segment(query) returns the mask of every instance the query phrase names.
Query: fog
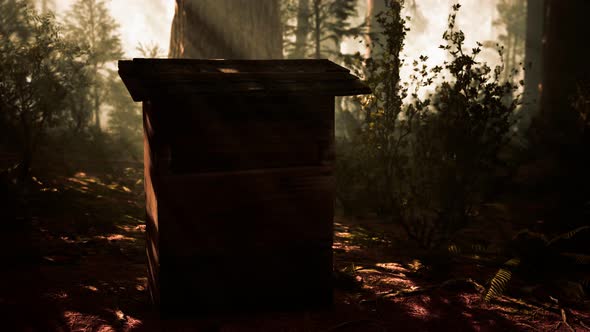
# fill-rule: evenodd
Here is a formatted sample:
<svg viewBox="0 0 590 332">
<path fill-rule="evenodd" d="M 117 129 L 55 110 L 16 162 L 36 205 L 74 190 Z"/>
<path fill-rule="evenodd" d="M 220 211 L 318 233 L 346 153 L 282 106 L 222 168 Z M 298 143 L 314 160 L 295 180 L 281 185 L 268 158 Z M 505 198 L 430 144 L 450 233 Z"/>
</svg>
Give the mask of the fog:
<svg viewBox="0 0 590 332">
<path fill-rule="evenodd" d="M 503 33 L 503 27 L 493 25 L 499 16 L 496 8 L 498 0 L 406 0 L 406 8 L 404 14 L 411 18 L 407 23 L 410 29 L 405 41 L 405 46 L 402 54 L 406 59 L 406 66 L 401 75 L 407 79 L 412 72 L 411 63 L 421 55 L 429 56 L 427 62 L 430 66 L 441 65 L 448 57 L 444 50 L 439 49 L 439 45 L 443 44 L 442 36 L 447 27 L 449 15 L 453 4 L 460 3 L 461 7 L 457 20 L 458 26 L 466 35 L 465 48 L 470 49 L 476 46 L 476 42 L 495 45 L 499 35 Z M 344 41 L 341 47 L 342 53 L 365 53 L 364 41 L 350 38 Z M 489 48 L 484 48 L 480 56 L 480 60 L 487 62 L 491 67 L 500 64 L 500 58 L 495 47 Z M 359 14 L 354 23 L 361 23 L 367 15 L 367 4 L 372 0 L 360 1 Z"/>
<path fill-rule="evenodd" d="M 112 15 L 120 25 L 120 30 L 121 38 L 126 57 L 131 58 L 141 56 L 136 49 L 139 43 L 146 44 L 151 44 L 156 43 L 164 51 L 163 54 L 167 56 L 169 45 L 171 24 L 174 13 L 174 0 L 122 0 L 110 1 L 106 0 Z M 56 0 L 55 4 L 57 16 L 62 16 L 66 14 L 73 0 Z"/>
<path fill-rule="evenodd" d="M 126 57 L 134 57 L 139 56 L 136 46 L 140 43 L 145 44 L 157 43 L 167 55 L 169 44 L 171 24 L 174 13 L 174 0 L 121 0 L 107 2 L 113 16 L 121 26 L 120 32 Z M 415 11 L 411 8 L 406 8 L 406 15 L 412 17 L 409 23 L 411 30 L 408 35 L 405 48 L 403 54 L 411 60 L 421 55 L 427 55 L 431 65 L 442 63 L 447 55 L 437 47 L 442 43 L 442 34 L 445 29 L 450 8 L 457 1 L 453 0 L 416 0 Z M 459 27 L 465 32 L 467 39 L 466 46 L 470 48 L 474 46 L 476 41 L 483 42 L 496 40 L 498 35 L 502 32 L 500 27 L 492 25 L 497 16 L 496 5 L 498 0 L 461 0 L 462 7 L 458 19 Z M 341 50 L 346 53 L 364 52 L 364 45 L 360 40 L 348 39 L 341 46 Z M 481 59 L 493 65 L 499 63 L 499 58 L 494 49 L 488 49 L 483 52 Z M 64 16 L 73 0 L 55 0 L 56 11 L 58 16 Z M 367 1 L 360 0 L 359 13 L 356 19 L 357 23 L 363 20 L 366 15 Z M 406 2 L 409 7 L 413 4 L 411 0 Z"/>
</svg>

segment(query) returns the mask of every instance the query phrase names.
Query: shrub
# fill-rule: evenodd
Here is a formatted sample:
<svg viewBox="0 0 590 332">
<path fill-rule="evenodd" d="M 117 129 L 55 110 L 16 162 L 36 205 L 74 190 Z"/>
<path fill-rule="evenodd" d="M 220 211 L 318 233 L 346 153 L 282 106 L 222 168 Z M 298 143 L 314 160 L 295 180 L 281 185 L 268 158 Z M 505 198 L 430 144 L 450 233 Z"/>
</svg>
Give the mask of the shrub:
<svg viewBox="0 0 590 332">
<path fill-rule="evenodd" d="M 375 57 L 364 61 L 364 74 L 374 94 L 361 100 L 364 122 L 363 130 L 354 140 L 359 161 L 345 155 L 337 171 L 359 174 L 357 182 L 347 184 L 348 191 L 360 188 L 373 204 L 372 209 L 402 226 L 409 237 L 424 247 L 430 248 L 445 243 L 454 233 L 468 224 L 476 213 L 477 209 L 494 178 L 492 173 L 499 163 L 498 153 L 510 140 L 514 112 L 520 100 L 514 94 L 517 88 L 509 81 L 501 83 L 502 65 L 493 69 L 478 60 L 481 43 L 469 52 L 464 51 L 465 34 L 454 27 L 460 5 L 455 5 L 449 19 L 448 30 L 442 35 L 446 45 L 439 46 L 448 52 L 450 60 L 439 66 L 431 67 L 426 66 L 427 56 L 422 56 L 413 63 L 414 72 L 408 83 L 400 79 L 400 68 L 405 64 L 400 56 L 407 27 L 401 15 L 403 0 L 388 0 L 387 11 L 378 15 L 378 21 L 383 29 L 381 48 L 383 52 Z M 442 81 L 426 98 L 420 98 L 420 92 Z M 355 178 L 348 176 L 346 180 L 351 183 Z"/>
</svg>

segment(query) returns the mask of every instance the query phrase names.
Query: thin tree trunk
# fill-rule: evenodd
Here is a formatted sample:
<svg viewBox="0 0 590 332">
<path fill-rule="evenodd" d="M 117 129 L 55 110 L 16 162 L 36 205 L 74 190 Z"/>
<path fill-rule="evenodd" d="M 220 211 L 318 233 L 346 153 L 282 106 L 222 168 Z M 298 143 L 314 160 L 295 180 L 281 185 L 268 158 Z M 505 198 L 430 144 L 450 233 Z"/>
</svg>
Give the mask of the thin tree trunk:
<svg viewBox="0 0 590 332">
<path fill-rule="evenodd" d="M 525 83 L 523 101 L 523 117 L 521 121 L 520 129 L 525 130 L 530 126 L 531 118 L 537 114 L 539 110 L 541 97 L 542 63 L 542 48 L 544 16 L 544 0 L 527 0 L 527 20 L 525 50 Z"/>
<path fill-rule="evenodd" d="M 315 22 L 314 26 L 315 44 L 315 58 L 317 59 L 321 59 L 321 29 L 320 4 L 321 0 L 314 0 L 314 14 Z"/>
<path fill-rule="evenodd" d="M 98 66 L 95 62 L 94 67 L 94 75 L 95 79 L 94 84 L 94 103 L 93 107 L 94 109 L 95 123 L 95 127 L 96 129 L 100 134 L 101 130 L 100 107 L 101 102 L 100 101 L 100 91 L 98 79 Z"/>
<path fill-rule="evenodd" d="M 374 57 L 383 51 L 382 47 L 377 42 L 378 37 L 383 30 L 379 23 L 377 21 L 377 16 L 378 14 L 387 10 L 386 0 L 367 0 L 367 20 L 369 25 L 369 29 L 370 35 L 367 37 L 369 46 L 367 50 L 367 57 Z"/>
<path fill-rule="evenodd" d="M 23 112 L 21 116 L 21 122 L 23 133 L 23 147 L 22 151 L 21 162 L 18 168 L 18 180 L 20 184 L 25 183 L 29 176 L 32 164 L 33 154 L 33 148 L 32 129 L 30 124 L 30 120 L 27 112 Z"/>
<path fill-rule="evenodd" d="M 310 30 L 309 19 L 310 15 L 310 11 L 309 0 L 299 0 L 298 6 L 297 25 L 295 36 L 295 48 L 293 54 L 293 58 L 305 58 L 307 51 L 307 43 Z"/>
<path fill-rule="evenodd" d="M 93 99 L 93 108 L 95 120 L 95 128 L 98 134 L 101 132 L 100 109 L 100 105 L 101 103 L 99 93 L 100 93 L 99 84 L 99 76 L 98 63 L 96 58 L 92 59 L 93 71 Z M 89 1 L 90 23 L 90 32 L 91 36 L 90 37 L 91 43 L 90 47 L 93 48 L 97 46 L 97 40 L 95 28 L 96 11 L 94 5 L 94 1 Z"/>
</svg>

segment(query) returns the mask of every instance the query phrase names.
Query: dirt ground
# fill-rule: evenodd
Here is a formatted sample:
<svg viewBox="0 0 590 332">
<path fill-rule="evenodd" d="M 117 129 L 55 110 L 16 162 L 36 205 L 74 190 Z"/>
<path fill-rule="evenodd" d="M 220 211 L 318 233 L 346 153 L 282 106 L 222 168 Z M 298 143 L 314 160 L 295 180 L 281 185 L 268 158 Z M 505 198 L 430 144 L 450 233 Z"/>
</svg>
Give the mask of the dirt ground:
<svg viewBox="0 0 590 332">
<path fill-rule="evenodd" d="M 1 331 L 316 331 L 585 331 L 590 322 L 589 312 L 568 308 L 564 312 L 571 329 L 563 323 L 560 308 L 537 306 L 506 296 L 489 303 L 482 301 L 482 288 L 494 273 L 494 267 L 463 260 L 448 260 L 433 266 L 417 249 L 407 245 L 397 228 L 377 220 L 336 218 L 334 249 L 336 291 L 333 308 L 317 311 L 208 316 L 188 321 L 160 320 L 148 301 L 144 240 L 142 173 L 138 167 L 122 167 L 105 176 L 103 172 L 75 171 L 69 176 L 51 176 L 35 178 L 35 189 L 27 202 L 9 201 L 16 213 L 3 224 L 0 258 L 4 261 L 1 271 L 0 300 Z M 490 219 L 509 221 L 508 213 L 501 207 L 491 205 Z M 512 231 L 496 223 L 496 236 L 501 237 Z"/>
</svg>

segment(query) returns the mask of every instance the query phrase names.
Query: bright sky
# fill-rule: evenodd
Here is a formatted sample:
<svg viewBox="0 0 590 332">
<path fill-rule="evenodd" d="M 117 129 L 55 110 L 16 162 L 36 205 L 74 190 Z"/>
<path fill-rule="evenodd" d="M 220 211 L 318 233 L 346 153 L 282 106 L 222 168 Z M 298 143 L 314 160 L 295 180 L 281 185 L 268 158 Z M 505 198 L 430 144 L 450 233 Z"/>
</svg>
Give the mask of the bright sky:
<svg viewBox="0 0 590 332">
<path fill-rule="evenodd" d="M 459 27 L 466 33 L 466 47 L 470 49 L 476 46 L 476 42 L 496 41 L 499 31 L 492 24 L 498 17 L 496 9 L 497 0 L 417 0 L 418 11 L 423 14 L 423 17 L 413 17 L 408 23 L 411 29 L 406 38 L 403 54 L 408 58 L 410 64 L 421 55 L 427 55 L 430 59 L 428 64 L 434 65 L 441 64 L 446 58 L 446 52 L 438 48 L 443 43 L 442 36 L 447 26 L 449 13 L 452 5 L 458 2 L 462 4 L 457 20 Z M 343 52 L 352 53 L 359 51 L 364 54 L 363 43 L 349 41 L 341 46 Z M 499 58 L 495 50 L 484 50 L 480 58 L 492 65 L 499 64 Z M 360 23 L 366 14 L 366 6 L 361 6 L 360 18 L 354 23 Z M 424 27 L 419 30 L 418 25 Z M 406 15 L 414 16 L 407 12 Z"/>
<path fill-rule="evenodd" d="M 136 49 L 138 43 L 149 44 L 155 43 L 161 47 L 164 51 L 164 56 L 167 55 L 169 46 L 171 24 L 174 13 L 174 0 L 106 0 L 112 15 L 120 25 L 120 29 L 121 37 L 126 57 L 131 58 L 140 56 Z M 57 0 L 56 2 L 58 17 L 67 12 L 74 0 Z"/>
</svg>

